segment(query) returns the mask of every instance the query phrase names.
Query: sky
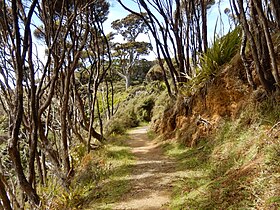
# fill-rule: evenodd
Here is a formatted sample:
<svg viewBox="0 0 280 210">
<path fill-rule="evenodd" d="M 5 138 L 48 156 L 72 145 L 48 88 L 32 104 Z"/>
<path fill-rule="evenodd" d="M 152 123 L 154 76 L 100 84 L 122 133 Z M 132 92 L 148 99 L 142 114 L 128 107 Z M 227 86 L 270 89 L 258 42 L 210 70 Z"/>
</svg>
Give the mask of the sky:
<svg viewBox="0 0 280 210">
<path fill-rule="evenodd" d="M 107 21 L 104 24 L 104 30 L 106 34 L 107 34 L 112 31 L 111 24 L 114 20 L 119 19 L 126 17 L 129 13 L 129 12 L 124 9 L 116 0 L 109 0 L 110 6 L 110 10 Z M 219 13 L 218 5 L 213 5 L 208 11 L 208 34 L 209 44 L 213 41 L 215 25 L 220 14 Z M 227 16 L 223 12 L 225 8 L 229 7 L 229 5 L 228 0 L 221 0 L 220 6 L 221 10 L 221 13 L 224 24 L 224 32 L 221 34 L 225 34 L 228 32 L 229 28 L 228 20 Z M 44 56 L 45 52 L 45 47 L 43 43 L 38 42 L 37 44 L 37 48 L 39 55 L 39 57 L 44 58 L 43 60 L 45 60 Z M 133 10 L 138 10 L 138 5 L 132 2 L 134 1 L 130 0 L 125 0 L 126 5 Z M 143 34 L 138 37 L 137 41 L 149 41 L 149 37 Z M 152 52 L 150 55 L 145 57 L 146 59 L 150 60 L 154 60 L 156 57 L 155 53 Z M 124 42 L 123 38 L 119 35 L 115 37 L 115 42 Z M 218 21 L 218 27 L 217 32 L 221 32 L 220 27 L 219 28 L 220 24 Z"/>
<path fill-rule="evenodd" d="M 114 30 L 111 27 L 111 23 L 116 20 L 119 19 L 121 19 L 125 17 L 130 13 L 122 7 L 116 0 L 109 0 L 110 6 L 110 11 L 108 17 L 108 18 L 104 25 L 104 30 L 106 34 Z M 131 2 L 130 3 L 129 7 L 134 10 L 138 10 L 138 8 L 136 4 L 132 4 L 131 0 L 126 0 L 127 2 Z M 119 42 L 122 42 L 123 40 L 121 36 L 120 35 L 115 39 Z M 139 40 L 137 41 L 141 41 L 143 40 Z"/>
<path fill-rule="evenodd" d="M 207 11 L 208 13 L 208 19 L 209 23 L 208 28 L 208 33 L 213 35 L 216 22 L 219 17 L 219 8 L 220 6 L 222 18 L 224 23 L 224 30 L 225 34 L 229 30 L 228 19 L 226 15 L 224 13 L 224 9 L 226 8 L 230 8 L 230 6 L 228 0 L 220 0 L 220 5 L 217 4 L 213 6 Z M 104 26 L 105 27 L 105 31 L 110 31 L 112 30 L 110 26 L 111 24 L 114 20 L 123 18 L 129 14 L 129 12 L 124 9 L 116 0 L 109 0 L 110 6 L 111 4 L 110 11 L 108 18 Z M 138 10 L 138 6 L 130 0 L 126 0 L 126 5 L 130 8 L 134 10 Z"/>
<path fill-rule="evenodd" d="M 208 13 L 208 39 L 210 46 L 213 40 L 216 22 L 217 24 L 217 29 L 216 33 L 220 35 L 222 35 L 226 34 L 229 30 L 229 24 L 227 15 L 224 14 L 224 9 L 226 8 L 230 8 L 229 1 L 227 0 L 221 0 L 219 5 L 217 4 L 213 6 L 207 11 Z M 110 10 L 107 21 L 104 24 L 104 30 L 106 34 L 114 30 L 111 27 L 111 22 L 112 22 L 117 19 L 121 19 L 125 17 L 130 13 L 124 9 L 116 0 L 109 0 L 110 6 L 111 4 Z M 133 3 L 132 0 L 125 0 L 126 5 L 133 10 L 138 10 L 138 8 L 137 4 Z M 150 38 L 146 35 L 142 35 L 136 40 L 139 41 L 146 41 Z M 123 42 L 123 39 L 120 35 L 115 37 L 115 42 Z M 151 53 L 147 59 L 151 60 L 155 59 L 155 54 Z M 217 19 L 220 20 L 219 16 L 220 16 L 219 10 L 219 6 L 221 11 L 222 19 L 222 24 L 219 20 L 217 23 Z"/>
</svg>

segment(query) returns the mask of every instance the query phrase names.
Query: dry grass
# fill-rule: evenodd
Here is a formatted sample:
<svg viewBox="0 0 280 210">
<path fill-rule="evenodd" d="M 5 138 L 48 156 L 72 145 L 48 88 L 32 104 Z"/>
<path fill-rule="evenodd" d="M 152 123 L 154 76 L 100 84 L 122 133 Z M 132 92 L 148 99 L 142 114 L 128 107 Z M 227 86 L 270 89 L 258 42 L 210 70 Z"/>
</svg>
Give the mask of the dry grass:
<svg viewBox="0 0 280 210">
<path fill-rule="evenodd" d="M 280 132 L 280 127 L 267 124 L 265 122 L 274 120 L 275 116 L 265 121 L 261 119 L 262 113 L 256 114 L 250 113 L 257 109 L 248 109 L 243 111 L 243 113 L 240 118 L 233 120 L 228 119 L 222 122 L 218 128 L 205 138 L 200 140 L 198 144 L 192 148 L 176 143 L 171 143 L 164 146 L 168 155 L 175 157 L 178 161 L 178 168 L 185 171 L 188 171 L 191 176 L 187 176 L 178 181 L 174 193 L 171 209 L 280 209 L 280 163 L 280 146 L 279 142 Z M 249 125 L 245 116 L 252 116 Z"/>
</svg>

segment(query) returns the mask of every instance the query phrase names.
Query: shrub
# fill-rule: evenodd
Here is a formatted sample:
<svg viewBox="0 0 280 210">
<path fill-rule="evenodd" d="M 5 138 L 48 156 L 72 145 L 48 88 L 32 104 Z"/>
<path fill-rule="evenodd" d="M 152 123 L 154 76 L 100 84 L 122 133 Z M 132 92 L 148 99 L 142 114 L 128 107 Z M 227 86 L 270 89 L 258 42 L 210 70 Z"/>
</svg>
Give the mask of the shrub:
<svg viewBox="0 0 280 210">
<path fill-rule="evenodd" d="M 153 66 L 148 72 L 146 76 L 146 80 L 150 82 L 153 81 L 163 81 L 164 79 L 164 77 L 161 67 L 157 64 Z"/>
<path fill-rule="evenodd" d="M 105 127 L 105 131 L 107 135 L 116 134 L 123 134 L 128 129 L 133 127 L 137 127 L 141 122 L 147 122 L 151 121 L 153 110 L 155 103 L 155 99 L 159 93 L 156 85 L 160 85 L 160 83 L 155 83 L 157 84 L 152 83 L 147 85 L 146 87 L 142 86 L 138 87 L 131 87 L 128 91 L 127 97 L 120 105 L 118 112 L 107 123 Z M 161 88 L 164 89 L 164 87 Z"/>
<path fill-rule="evenodd" d="M 128 128 L 137 127 L 139 124 L 139 119 L 138 121 L 137 116 L 135 113 L 133 109 L 132 110 L 128 109 L 129 110 L 125 109 L 121 112 L 120 112 L 116 115 L 107 123 L 106 128 L 106 133 L 107 135 L 116 134 L 124 134 L 125 132 Z"/>
<path fill-rule="evenodd" d="M 154 103 L 154 99 L 155 98 L 147 96 L 149 97 L 145 97 L 142 101 L 140 101 L 138 105 L 137 103 L 135 110 L 136 108 L 137 117 L 139 120 L 140 121 L 144 121 L 148 122 L 151 121 L 152 110 L 154 106 L 155 102 Z"/>
<path fill-rule="evenodd" d="M 2 133 L 6 133 L 8 130 L 9 125 L 8 124 L 8 120 L 6 115 L 2 115 L 1 117 L 0 115 L 0 135 Z"/>
<path fill-rule="evenodd" d="M 241 29 L 237 28 L 236 29 L 226 35 L 222 37 L 219 37 L 219 35 L 215 35 L 214 41 L 211 47 L 201 57 L 201 65 L 202 69 L 201 70 L 203 75 L 206 76 L 214 75 L 216 74 L 219 67 L 226 63 L 230 61 L 237 52 L 239 48 L 241 42 L 240 35 L 240 30 Z"/>
</svg>

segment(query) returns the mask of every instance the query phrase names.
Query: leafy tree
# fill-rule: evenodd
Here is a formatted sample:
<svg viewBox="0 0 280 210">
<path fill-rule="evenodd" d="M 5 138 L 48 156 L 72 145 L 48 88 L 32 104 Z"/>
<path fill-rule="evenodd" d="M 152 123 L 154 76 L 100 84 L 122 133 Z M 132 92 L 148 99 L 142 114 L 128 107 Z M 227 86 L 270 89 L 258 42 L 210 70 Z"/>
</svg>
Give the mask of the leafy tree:
<svg viewBox="0 0 280 210">
<path fill-rule="evenodd" d="M 131 77 L 138 61 L 142 55 L 148 55 L 152 47 L 150 43 L 146 42 L 142 42 L 136 41 L 137 37 L 141 34 L 147 33 L 147 26 L 144 20 L 138 16 L 133 14 L 129 14 L 128 16 L 122 19 L 112 22 L 112 28 L 116 30 L 120 34 L 124 37 L 122 38 L 128 42 L 124 43 L 113 43 L 113 49 L 114 51 L 112 55 L 114 59 L 114 64 L 117 74 L 125 80 L 127 89 L 131 84 Z M 144 13 L 140 13 L 145 17 L 147 15 Z"/>
<path fill-rule="evenodd" d="M 175 97 L 178 92 L 178 84 L 185 81 L 192 76 L 193 72 L 192 66 L 195 66 L 199 61 L 199 54 L 207 51 L 207 9 L 214 1 L 197 0 L 185 1 L 187 0 L 182 1 L 178 0 L 174 1 L 169 0 L 159 1 L 158 0 L 146 1 L 141 0 L 137 1 L 139 8 L 146 13 L 144 13 L 134 10 L 128 7 L 125 1 L 119 0 L 117 1 L 128 11 L 135 15 L 140 17 L 146 24 L 155 41 L 159 65 L 161 66 L 168 92 L 170 97 Z M 172 87 L 169 83 L 169 80 L 167 79 L 167 75 L 171 76 Z M 164 68 L 164 62 L 167 64 L 168 68 Z M 171 60 L 174 56 L 175 63 Z"/>
<path fill-rule="evenodd" d="M 142 42 L 129 42 L 125 43 L 119 43 L 114 45 L 114 52 L 112 53 L 114 66 L 117 74 L 124 79 L 125 79 L 126 89 L 131 86 L 131 82 L 132 76 L 136 69 L 137 69 L 137 65 L 140 59 L 140 56 L 144 55 L 148 55 L 151 48 L 151 44 L 150 43 Z"/>
<path fill-rule="evenodd" d="M 122 19 L 120 19 L 116 20 L 111 23 L 112 28 L 116 30 L 117 32 L 123 36 L 124 40 L 126 40 L 130 42 L 135 42 L 138 36 L 142 33 L 146 34 L 148 32 L 147 30 L 147 26 L 144 20 L 138 16 L 134 14 L 129 14 L 129 15 Z M 141 13 L 141 14 L 144 18 L 148 15 L 145 13 Z"/>
<path fill-rule="evenodd" d="M 146 76 L 148 72 L 152 67 L 154 65 L 155 61 L 150 61 L 145 59 L 142 59 L 138 60 L 136 65 L 135 67 L 135 71 L 133 75 L 132 74 L 133 81 L 140 83 L 142 83 L 146 78 Z"/>
</svg>

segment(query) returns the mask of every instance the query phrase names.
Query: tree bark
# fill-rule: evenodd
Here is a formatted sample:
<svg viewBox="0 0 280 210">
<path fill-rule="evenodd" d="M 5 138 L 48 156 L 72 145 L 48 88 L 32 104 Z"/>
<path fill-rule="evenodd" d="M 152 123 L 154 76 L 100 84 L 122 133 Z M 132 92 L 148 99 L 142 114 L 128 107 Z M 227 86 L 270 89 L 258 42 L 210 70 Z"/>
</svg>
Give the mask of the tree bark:
<svg viewBox="0 0 280 210">
<path fill-rule="evenodd" d="M 70 81 L 72 74 L 72 72 L 68 70 L 67 72 L 66 70 L 66 75 L 63 86 L 64 86 L 62 99 L 61 110 L 60 120 L 61 122 L 61 137 L 62 149 L 62 153 L 63 169 L 66 176 L 70 170 L 70 164 L 68 148 L 68 139 L 67 130 L 68 126 L 67 119 L 68 108 L 69 92 Z"/>
<path fill-rule="evenodd" d="M 2 178 L 3 176 L 0 172 L 0 196 L 3 206 L 5 210 L 12 210 L 11 204 L 6 191 L 5 188 L 5 186 L 3 182 L 2 183 Z"/>
<path fill-rule="evenodd" d="M 254 38 L 251 32 L 250 31 L 249 27 L 244 10 L 243 4 L 243 0 L 238 0 L 239 12 L 238 11 L 237 7 L 234 1 L 233 2 L 233 6 L 242 25 L 244 31 L 249 40 L 251 48 L 252 55 L 255 63 L 256 71 L 260 80 L 261 83 L 265 90 L 269 93 L 272 91 L 269 85 L 265 79 L 264 76 L 259 59 L 255 42 Z"/>
<path fill-rule="evenodd" d="M 90 130 L 90 126 L 88 117 L 86 116 L 85 109 L 83 102 L 79 93 L 77 89 L 77 86 L 75 86 L 75 93 L 77 105 L 78 108 L 81 113 L 84 125 L 85 126 L 81 126 L 87 131 L 90 132 L 91 136 L 102 142 L 104 139 L 104 137 L 98 133 L 97 133 L 93 127 Z"/>
<path fill-rule="evenodd" d="M 36 191 L 32 188 L 32 184 L 27 181 L 21 162 L 20 152 L 18 151 L 19 135 L 23 117 L 24 110 L 23 107 L 23 84 L 24 62 L 26 57 L 26 53 L 29 47 L 28 42 L 28 37 L 29 35 L 31 18 L 37 2 L 36 0 L 32 2 L 25 25 L 25 29 L 24 34 L 23 43 L 21 43 L 21 39 L 19 23 L 18 7 L 18 3 L 16 0 L 12 0 L 13 31 L 15 35 L 15 62 L 16 85 L 15 90 L 15 100 L 14 117 L 11 137 L 9 141 L 9 154 L 11 158 L 20 186 L 23 191 L 28 197 L 31 203 L 33 202 L 35 205 L 39 205 L 40 199 Z"/>
<path fill-rule="evenodd" d="M 207 32 L 207 11 L 206 4 L 205 0 L 200 0 L 201 10 L 202 26 L 202 33 L 203 47 L 204 53 L 207 52 L 208 45 Z"/>
<path fill-rule="evenodd" d="M 262 9 L 261 2 L 257 0 L 253 0 L 253 3 L 258 13 L 259 18 L 262 25 L 263 31 L 264 29 L 265 37 L 266 39 L 269 52 L 270 62 L 271 60 L 272 73 L 276 83 L 278 86 L 279 88 L 280 82 L 278 68 L 276 60 L 276 57 L 272 40 L 269 30 L 269 28 L 267 20 Z"/>
<path fill-rule="evenodd" d="M 249 64 L 246 58 L 246 54 L 245 52 L 247 40 L 247 38 L 245 33 L 242 29 L 242 39 L 240 51 L 240 55 L 246 72 L 248 82 L 250 86 L 254 89 L 256 89 L 255 83 L 254 83 L 250 69 Z"/>
<path fill-rule="evenodd" d="M 276 24 L 277 24 L 278 29 L 280 29 L 280 4 L 279 0 L 271 0 L 271 3 L 274 16 Z"/>
<path fill-rule="evenodd" d="M 35 78 L 35 74 L 32 56 L 32 47 L 30 47 L 28 51 L 29 57 L 28 55 L 28 60 L 30 72 L 29 78 L 30 77 L 31 85 L 30 89 L 31 95 L 30 103 L 31 103 L 31 131 L 31 135 L 29 147 L 29 176 L 28 180 L 31 185 L 34 181 L 34 189 L 35 187 L 35 181 L 36 183 L 35 176 L 35 166 L 34 168 L 35 161 L 35 157 L 37 152 L 38 132 L 38 111 L 39 99 L 37 98 L 36 91 L 37 86 L 36 85 Z M 32 42 L 32 35 L 30 29 L 29 31 L 29 43 L 31 46 Z"/>
<path fill-rule="evenodd" d="M 39 181 L 41 185 L 44 185 L 45 184 L 43 176 L 42 166 L 40 158 L 38 151 L 36 151 L 36 162 L 38 171 Z"/>
<path fill-rule="evenodd" d="M 176 1 L 175 20 L 174 28 L 173 30 L 176 42 L 177 49 L 178 53 L 177 54 L 178 58 L 179 74 L 177 80 L 179 83 L 187 81 L 186 80 L 186 75 L 185 60 L 184 49 L 183 40 L 182 23 L 181 8 L 181 4 L 179 0 Z"/>
<path fill-rule="evenodd" d="M 126 89 L 128 89 L 131 85 L 131 79 L 130 75 L 125 75 L 124 79 L 125 78 Z"/>
</svg>

